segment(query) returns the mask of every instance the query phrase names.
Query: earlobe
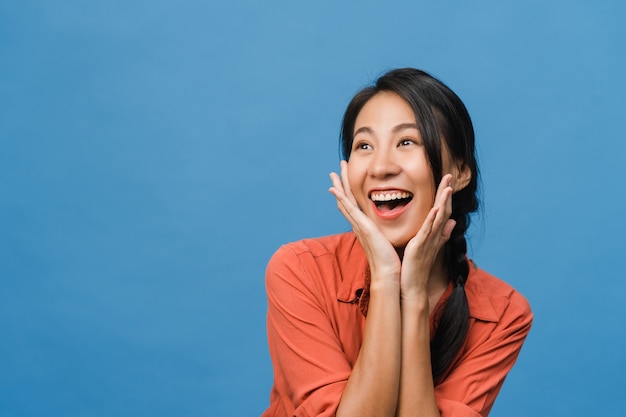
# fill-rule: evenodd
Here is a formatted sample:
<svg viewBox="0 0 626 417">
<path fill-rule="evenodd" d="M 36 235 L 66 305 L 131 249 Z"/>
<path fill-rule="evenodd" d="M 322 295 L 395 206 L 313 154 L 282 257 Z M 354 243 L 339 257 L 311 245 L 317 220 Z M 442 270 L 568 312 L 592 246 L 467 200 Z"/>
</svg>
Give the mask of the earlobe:
<svg viewBox="0 0 626 417">
<path fill-rule="evenodd" d="M 457 162 L 455 165 L 455 171 L 453 174 L 453 182 L 452 186 L 455 193 L 463 189 L 471 182 L 472 176 L 471 169 L 465 163 L 461 162 Z"/>
</svg>

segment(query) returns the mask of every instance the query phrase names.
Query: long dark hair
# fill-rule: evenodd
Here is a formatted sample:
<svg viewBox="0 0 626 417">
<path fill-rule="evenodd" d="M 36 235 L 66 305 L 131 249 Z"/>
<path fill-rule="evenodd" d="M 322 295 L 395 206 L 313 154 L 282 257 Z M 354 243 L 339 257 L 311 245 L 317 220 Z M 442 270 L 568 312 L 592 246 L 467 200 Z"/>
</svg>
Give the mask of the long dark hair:
<svg viewBox="0 0 626 417">
<path fill-rule="evenodd" d="M 465 106 L 458 96 L 439 80 L 420 70 L 409 68 L 391 70 L 380 77 L 373 86 L 367 87 L 356 94 L 348 106 L 344 115 L 341 134 L 341 145 L 344 159 L 348 160 L 351 152 L 356 118 L 367 101 L 380 92 L 392 92 L 400 96 L 412 107 L 424 145 L 436 188 L 443 176 L 442 140 L 454 161 L 462 163 L 471 170 L 471 179 L 466 187 L 454 193 L 452 200 L 452 217 L 456 222 L 449 241 L 445 244 L 445 261 L 449 277 L 454 285 L 454 289 L 442 310 L 436 313 L 437 326 L 434 338 L 431 342 L 431 359 L 433 378 L 436 383 L 446 374 L 463 345 L 468 331 L 469 319 L 469 307 L 464 288 L 469 272 L 465 234 L 470 222 L 470 214 L 478 209 L 477 187 L 478 183 L 478 169 L 474 146 L 474 131 L 470 117 Z"/>
</svg>

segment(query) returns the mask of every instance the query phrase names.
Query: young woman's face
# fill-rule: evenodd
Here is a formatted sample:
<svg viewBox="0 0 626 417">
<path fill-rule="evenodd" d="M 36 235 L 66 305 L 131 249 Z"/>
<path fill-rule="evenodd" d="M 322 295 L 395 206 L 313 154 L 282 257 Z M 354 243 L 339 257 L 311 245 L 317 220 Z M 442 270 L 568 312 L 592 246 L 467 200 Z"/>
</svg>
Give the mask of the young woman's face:
<svg viewBox="0 0 626 417">
<path fill-rule="evenodd" d="M 435 188 L 431 171 L 413 110 L 400 96 L 390 92 L 380 92 L 366 103 L 356 118 L 354 130 L 354 140 L 348 164 L 348 174 L 350 186 L 358 204 L 366 215 L 374 222 L 389 241 L 397 248 L 404 247 L 410 239 L 416 235 L 434 202 Z M 448 171 L 444 165 L 444 172 Z"/>
</svg>

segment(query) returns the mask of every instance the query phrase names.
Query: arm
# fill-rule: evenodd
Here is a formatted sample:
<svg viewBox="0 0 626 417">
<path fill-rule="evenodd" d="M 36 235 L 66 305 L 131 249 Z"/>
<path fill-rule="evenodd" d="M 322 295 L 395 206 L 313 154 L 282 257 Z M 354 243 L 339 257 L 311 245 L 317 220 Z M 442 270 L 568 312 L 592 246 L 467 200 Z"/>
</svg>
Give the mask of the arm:
<svg viewBox="0 0 626 417">
<path fill-rule="evenodd" d="M 398 395 L 401 359 L 399 291 L 399 284 L 388 283 L 374 284 L 370 287 L 370 298 L 363 342 L 356 362 L 342 396 L 337 412 L 337 417 L 378 417 L 391 416 L 395 414 Z"/>
<path fill-rule="evenodd" d="M 368 321 L 376 331 L 366 332 L 359 358 L 344 392 L 337 416 L 397 415 L 401 416 L 440 417 L 435 397 L 430 361 L 429 288 L 433 266 L 436 262 L 443 263 L 438 256 L 442 247 L 449 238 L 455 223 L 449 219 L 451 211 L 451 175 L 446 175 L 439 186 L 434 205 L 417 235 L 407 245 L 404 252 L 404 260 L 400 265 L 400 274 L 385 276 L 390 266 L 385 260 L 396 259 L 394 267 L 398 268 L 396 252 L 372 223 L 358 208 L 351 198 L 345 163 L 341 163 L 343 184 L 334 175 L 332 193 L 337 197 L 339 209 L 350 222 L 368 256 L 372 270 L 372 290 L 379 291 L 377 284 L 385 287 L 391 283 L 399 283 L 400 293 L 396 289 L 390 294 L 373 293 L 370 306 L 374 311 L 368 314 Z M 402 301 L 401 314 L 398 303 L 400 294 Z M 376 271 L 383 271 L 377 281 Z M 441 275 L 441 281 L 446 283 L 448 279 Z"/>
<path fill-rule="evenodd" d="M 406 303 L 403 298 L 402 315 L 402 361 L 398 416 L 440 417 L 434 393 L 434 387 L 432 376 L 430 353 L 430 341 L 428 303 Z"/>
<path fill-rule="evenodd" d="M 370 297 L 364 335 L 358 357 L 342 395 L 336 417 L 393 417 L 396 411 L 400 381 L 401 353 L 400 285 L 400 260 L 394 248 L 357 206 L 351 193 L 347 176 L 346 162 L 342 162 L 341 179 L 335 174 L 331 174 L 333 186 L 330 190 L 337 199 L 338 208 L 350 222 L 367 256 L 371 274 Z"/>
<path fill-rule="evenodd" d="M 401 284 L 402 304 L 401 318 L 402 322 L 402 361 L 398 413 L 398 417 L 441 417 L 435 397 L 435 391 L 432 375 L 430 347 L 430 319 L 429 296 L 438 292 L 432 288 L 445 285 L 448 280 L 442 269 L 438 269 L 436 264 L 443 264 L 440 254 L 441 249 L 448 240 L 455 224 L 454 220 L 449 220 L 451 210 L 451 200 L 452 190 L 450 186 L 451 176 L 446 175 L 440 183 L 433 207 L 419 232 L 406 246 L 402 268 Z"/>
</svg>

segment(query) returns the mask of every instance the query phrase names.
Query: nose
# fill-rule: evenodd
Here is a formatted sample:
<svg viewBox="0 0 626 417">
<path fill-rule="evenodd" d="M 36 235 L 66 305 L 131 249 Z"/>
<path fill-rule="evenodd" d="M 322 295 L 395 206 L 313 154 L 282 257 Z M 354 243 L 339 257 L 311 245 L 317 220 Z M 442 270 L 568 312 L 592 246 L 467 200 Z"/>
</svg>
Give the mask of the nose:
<svg viewBox="0 0 626 417">
<path fill-rule="evenodd" d="M 400 166 L 395 159 L 393 154 L 393 150 L 385 149 L 377 149 L 374 154 L 369 168 L 369 175 L 376 178 L 385 178 L 396 175 L 400 172 Z"/>
</svg>

